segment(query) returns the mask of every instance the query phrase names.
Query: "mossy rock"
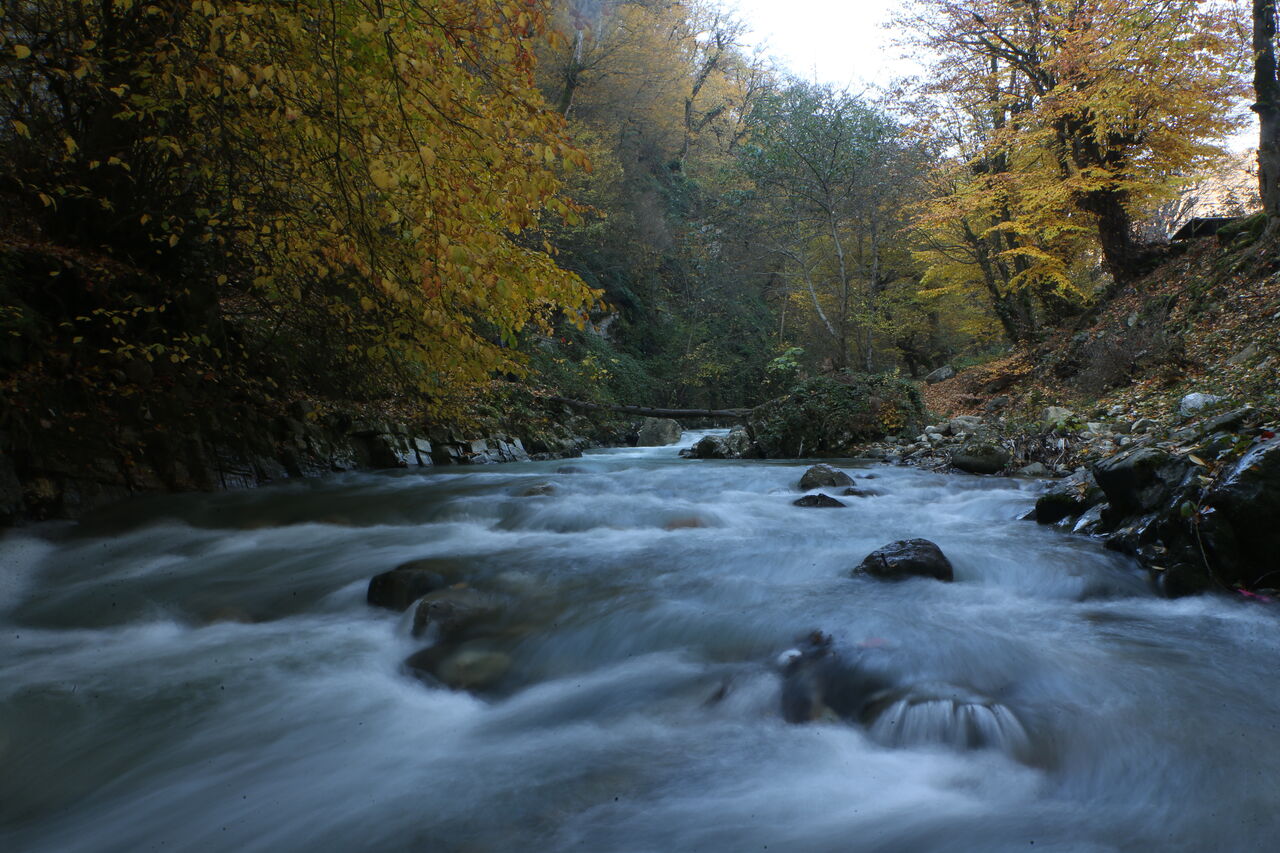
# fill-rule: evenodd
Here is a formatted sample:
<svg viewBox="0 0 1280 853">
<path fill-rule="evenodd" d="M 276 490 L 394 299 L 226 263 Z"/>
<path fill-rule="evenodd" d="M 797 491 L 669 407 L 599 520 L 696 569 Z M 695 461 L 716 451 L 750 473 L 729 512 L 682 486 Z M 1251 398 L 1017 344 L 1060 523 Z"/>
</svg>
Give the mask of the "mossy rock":
<svg viewBox="0 0 1280 853">
<path fill-rule="evenodd" d="M 1239 218 L 1222 226 L 1217 230 L 1216 234 L 1220 244 L 1234 248 L 1241 248 L 1251 245 L 1259 239 L 1265 230 L 1267 222 L 1266 212 L 1259 212 L 1252 215 Z"/>
<path fill-rule="evenodd" d="M 925 408 L 918 390 L 908 382 L 890 376 L 845 373 L 832 377 L 818 377 L 802 382 L 785 395 L 765 403 L 755 409 L 748 421 L 757 445 L 767 458 L 834 457 L 854 455 L 860 445 L 892 435 L 915 434 L 925 423 Z"/>
</svg>

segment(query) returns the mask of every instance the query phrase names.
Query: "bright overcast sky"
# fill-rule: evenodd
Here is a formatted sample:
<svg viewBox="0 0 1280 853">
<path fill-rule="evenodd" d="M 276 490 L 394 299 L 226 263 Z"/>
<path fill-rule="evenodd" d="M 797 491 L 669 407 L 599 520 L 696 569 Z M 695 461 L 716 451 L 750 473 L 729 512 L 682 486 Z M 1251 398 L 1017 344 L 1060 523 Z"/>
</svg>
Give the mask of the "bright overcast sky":
<svg viewBox="0 0 1280 853">
<path fill-rule="evenodd" d="M 900 58 L 901 50 L 892 44 L 892 35 L 882 27 L 901 3 L 860 0 L 729 0 L 728 6 L 735 7 L 750 30 L 747 41 L 753 46 L 763 45 L 767 54 L 799 76 L 857 90 L 867 85 L 887 84 L 892 78 L 915 73 L 915 66 Z"/>
</svg>

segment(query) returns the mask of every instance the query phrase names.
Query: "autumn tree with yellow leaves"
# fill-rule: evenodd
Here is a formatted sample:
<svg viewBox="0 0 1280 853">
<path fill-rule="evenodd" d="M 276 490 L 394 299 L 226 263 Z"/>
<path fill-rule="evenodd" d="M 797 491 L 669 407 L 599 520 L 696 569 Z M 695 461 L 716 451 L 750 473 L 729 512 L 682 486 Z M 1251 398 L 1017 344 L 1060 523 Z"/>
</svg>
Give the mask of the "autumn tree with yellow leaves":
<svg viewBox="0 0 1280 853">
<path fill-rule="evenodd" d="M 577 320 L 595 296 L 576 276 L 559 269 L 538 234 L 545 222 L 576 218 L 575 206 L 560 196 L 560 169 L 588 165 L 534 84 L 534 44 L 545 23 L 542 4 L 523 0 L 379 0 L 253 4 L 220 0 L 35 0 L 7 5 L 0 54 L 4 193 L 10 217 L 36 223 L 37 236 L 159 276 L 168 292 L 142 301 L 150 312 L 170 303 L 195 302 L 205 314 L 236 319 L 244 345 L 293 352 L 302 371 L 338 368 L 390 391 L 424 393 L 428 410 L 447 412 L 460 393 L 499 371 L 519 371 L 516 336 L 531 323 L 548 328 L 557 315 Z M 188 358 L 177 346 L 145 352 L 146 357 Z"/>
<path fill-rule="evenodd" d="M 994 228 L 1009 234 L 1056 235 L 1082 228 L 1090 230 L 1110 274 L 1118 282 L 1130 279 L 1141 266 L 1141 252 L 1133 237 L 1133 219 L 1170 188 L 1177 175 L 1188 173 L 1217 153 L 1219 142 L 1238 126 L 1242 56 L 1232 34 L 1228 7 L 1196 0 L 917 0 L 903 21 L 915 33 L 916 43 L 933 57 L 926 89 L 970 123 L 970 136 L 981 143 L 966 157 L 979 191 L 969 193 L 975 208 L 1008 205 L 982 233 Z M 1068 259 L 1053 256 L 1053 249 L 1024 240 L 997 252 L 1008 260 L 1020 257 L 1065 285 Z"/>
</svg>

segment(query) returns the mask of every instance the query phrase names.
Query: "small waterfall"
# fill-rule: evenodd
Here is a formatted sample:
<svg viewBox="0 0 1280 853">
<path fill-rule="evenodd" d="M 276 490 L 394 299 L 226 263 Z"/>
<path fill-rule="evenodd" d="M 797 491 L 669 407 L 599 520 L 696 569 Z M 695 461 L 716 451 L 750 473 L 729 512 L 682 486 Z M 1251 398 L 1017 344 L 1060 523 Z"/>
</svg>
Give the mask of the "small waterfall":
<svg viewBox="0 0 1280 853">
<path fill-rule="evenodd" d="M 944 685 L 898 691 L 873 703 L 867 714 L 871 721 L 868 728 L 873 739 L 886 746 L 900 747 L 938 745 L 959 749 L 996 749 L 1018 760 L 1026 760 L 1031 752 L 1031 738 L 1020 720 L 1004 705 L 984 697 Z"/>
</svg>

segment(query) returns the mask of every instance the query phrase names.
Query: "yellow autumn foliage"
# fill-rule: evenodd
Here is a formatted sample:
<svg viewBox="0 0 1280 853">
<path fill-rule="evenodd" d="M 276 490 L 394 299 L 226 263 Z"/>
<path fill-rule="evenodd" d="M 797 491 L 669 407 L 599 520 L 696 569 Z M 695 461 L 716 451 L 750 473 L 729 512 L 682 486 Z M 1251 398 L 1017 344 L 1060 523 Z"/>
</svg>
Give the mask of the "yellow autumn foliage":
<svg viewBox="0 0 1280 853">
<path fill-rule="evenodd" d="M 544 24 L 542 4 L 523 0 L 354 0 L 246 3 L 229 0 L 32 0 L 8 15 L 0 61 L 4 164 L 20 197 L 57 240 L 91 242 L 140 267 L 176 276 L 175 287 L 204 288 L 256 315 L 261 324 L 303 336 L 323 335 L 334 360 L 365 366 L 388 387 L 425 394 L 427 407 L 443 413 L 457 395 L 499 371 L 519 371 L 514 338 L 531 323 L 547 327 L 559 312 L 577 320 L 596 297 L 577 277 L 559 268 L 536 233 L 545 221 L 577 218 L 576 207 L 560 196 L 559 169 L 589 166 L 533 84 L 533 45 Z"/>
</svg>

